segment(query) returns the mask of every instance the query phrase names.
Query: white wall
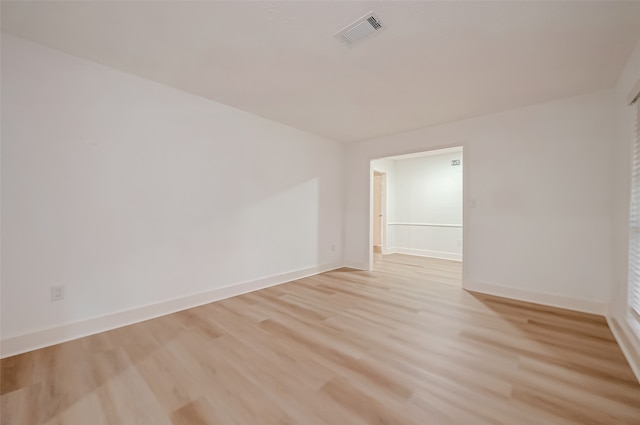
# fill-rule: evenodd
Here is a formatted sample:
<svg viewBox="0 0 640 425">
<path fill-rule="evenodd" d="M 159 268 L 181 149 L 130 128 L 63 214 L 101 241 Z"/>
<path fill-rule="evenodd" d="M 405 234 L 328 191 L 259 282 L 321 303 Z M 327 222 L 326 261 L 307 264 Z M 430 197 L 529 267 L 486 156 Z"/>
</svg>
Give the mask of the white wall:
<svg viewBox="0 0 640 425">
<path fill-rule="evenodd" d="M 615 88 L 615 109 L 617 120 L 617 137 L 613 146 L 614 153 L 613 160 L 614 177 L 612 182 L 613 204 L 613 293 L 610 313 L 613 318 L 612 329 L 616 332 L 624 332 L 627 337 L 618 339 L 637 376 L 640 380 L 640 337 L 640 328 L 633 319 L 628 316 L 627 297 L 628 273 L 629 215 L 632 145 L 635 135 L 635 124 L 634 108 L 628 105 L 627 98 L 633 87 L 640 78 L 640 41 L 634 51 L 620 77 Z"/>
<path fill-rule="evenodd" d="M 296 273 L 308 273 L 341 265 L 342 238 L 344 146 L 247 113 L 3 34 L 2 48 L 2 342 L 31 333 L 238 284 L 268 278 L 271 283 Z M 66 284 L 66 299 L 51 303 L 49 286 Z M 77 337 L 72 330 L 55 338 Z"/>
<path fill-rule="evenodd" d="M 612 279 L 616 282 L 612 312 L 622 317 L 625 305 L 630 123 L 621 99 L 640 72 L 640 46 L 636 50 L 614 92 L 602 92 L 357 143 L 346 148 L 333 142 L 179 91 L 2 34 L 2 245 L 1 330 L 3 356 L 7 353 L 7 341 L 44 330 L 159 303 L 198 294 L 271 277 L 273 283 L 284 277 L 339 265 L 342 255 L 342 216 L 344 204 L 344 264 L 369 268 L 369 190 L 370 160 L 393 155 L 463 145 L 465 149 L 465 286 L 535 301 L 593 311 L 610 300 Z M 66 300 L 49 302 L 49 286 L 66 284 Z"/>
<path fill-rule="evenodd" d="M 463 180 L 462 165 L 452 166 L 452 160 L 458 160 L 462 163 L 462 152 L 453 152 L 412 158 L 395 160 L 395 184 L 393 190 L 395 194 L 395 219 L 389 227 L 389 232 L 393 234 L 395 243 L 393 251 L 402 253 L 460 260 L 462 256 L 462 192 Z M 434 224 L 447 226 L 433 226 Z"/>
<path fill-rule="evenodd" d="M 345 260 L 349 265 L 368 269 L 369 225 L 369 161 L 376 158 L 454 146 L 464 146 L 465 227 L 464 232 L 464 284 L 466 288 L 577 309 L 603 312 L 610 299 L 612 269 L 611 246 L 611 206 L 612 162 L 611 145 L 615 127 L 612 92 L 606 91 L 404 133 L 357 143 L 347 147 L 346 171 Z M 470 209 L 472 199 L 477 206 Z"/>
</svg>

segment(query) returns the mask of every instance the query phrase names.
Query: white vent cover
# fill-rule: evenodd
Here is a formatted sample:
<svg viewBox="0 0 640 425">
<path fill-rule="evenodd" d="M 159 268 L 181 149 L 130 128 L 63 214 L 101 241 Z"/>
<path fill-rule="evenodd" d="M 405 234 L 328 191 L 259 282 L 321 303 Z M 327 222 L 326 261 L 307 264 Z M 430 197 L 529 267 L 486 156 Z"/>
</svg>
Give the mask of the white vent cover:
<svg viewBox="0 0 640 425">
<path fill-rule="evenodd" d="M 336 33 L 335 36 L 336 37 L 348 45 L 352 45 L 357 42 L 375 33 L 386 29 L 386 27 L 381 21 L 375 13 L 369 11 L 369 13 L 360 18 Z"/>
</svg>

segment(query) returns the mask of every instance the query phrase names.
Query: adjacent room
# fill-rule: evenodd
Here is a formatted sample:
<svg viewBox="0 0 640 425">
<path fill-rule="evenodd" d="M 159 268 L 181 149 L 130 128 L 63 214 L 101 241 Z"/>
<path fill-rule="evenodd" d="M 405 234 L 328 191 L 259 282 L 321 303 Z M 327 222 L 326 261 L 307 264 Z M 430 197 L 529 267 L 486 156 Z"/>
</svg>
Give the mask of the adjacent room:
<svg viewBox="0 0 640 425">
<path fill-rule="evenodd" d="M 617 425 L 640 422 L 640 1 L 1 1 L 0 92 L 1 118 L 0 422 L 4 425 L 197 424 Z"/>
<path fill-rule="evenodd" d="M 409 264 L 431 277 L 438 277 L 451 284 L 462 286 L 463 214 L 463 181 L 462 146 L 383 158 L 371 161 L 372 177 L 371 207 L 372 239 L 372 255 L 374 267 L 388 262 Z"/>
</svg>

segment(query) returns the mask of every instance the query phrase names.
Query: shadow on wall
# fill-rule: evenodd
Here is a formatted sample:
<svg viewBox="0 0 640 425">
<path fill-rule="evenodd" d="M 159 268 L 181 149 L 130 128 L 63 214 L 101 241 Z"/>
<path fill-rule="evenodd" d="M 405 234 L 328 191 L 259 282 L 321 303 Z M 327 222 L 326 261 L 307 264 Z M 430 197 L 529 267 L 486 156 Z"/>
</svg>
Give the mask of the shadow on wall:
<svg viewBox="0 0 640 425">
<path fill-rule="evenodd" d="M 13 37 L 2 38 L 2 118 L 2 227 L 2 339 L 141 307 L 247 281 L 337 261 L 341 259 L 343 200 L 343 146 L 253 115 Z M 66 285 L 65 300 L 53 303 L 48 298 L 50 285 Z M 330 165 L 340 163 L 338 173 Z"/>
</svg>

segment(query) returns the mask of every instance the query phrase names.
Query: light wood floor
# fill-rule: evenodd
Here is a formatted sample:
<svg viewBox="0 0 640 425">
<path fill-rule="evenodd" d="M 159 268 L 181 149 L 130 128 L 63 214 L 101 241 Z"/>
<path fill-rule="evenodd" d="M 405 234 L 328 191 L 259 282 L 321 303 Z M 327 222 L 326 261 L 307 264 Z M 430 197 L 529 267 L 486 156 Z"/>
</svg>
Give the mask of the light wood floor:
<svg viewBox="0 0 640 425">
<path fill-rule="evenodd" d="M 340 425 L 382 424 L 455 425 L 640 424 L 640 388 L 602 317 L 467 293 L 460 288 L 460 264 L 455 262 L 394 255 L 378 261 L 374 272 L 335 271 L 7 359 L 1 362 L 1 421 L 3 425 L 56 424 L 73 425 L 128 424 L 175 425 L 228 424 L 257 425 L 261 424 Z"/>
</svg>

